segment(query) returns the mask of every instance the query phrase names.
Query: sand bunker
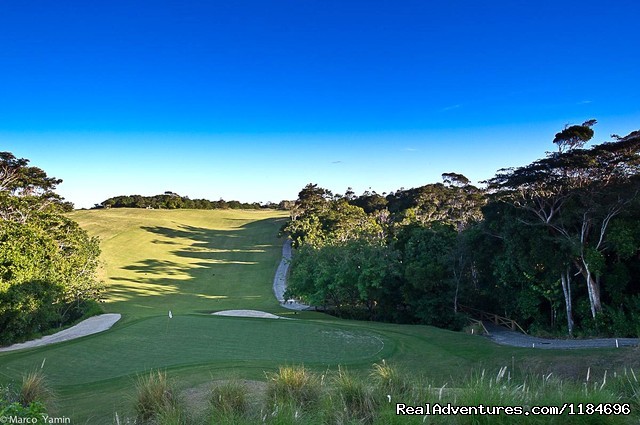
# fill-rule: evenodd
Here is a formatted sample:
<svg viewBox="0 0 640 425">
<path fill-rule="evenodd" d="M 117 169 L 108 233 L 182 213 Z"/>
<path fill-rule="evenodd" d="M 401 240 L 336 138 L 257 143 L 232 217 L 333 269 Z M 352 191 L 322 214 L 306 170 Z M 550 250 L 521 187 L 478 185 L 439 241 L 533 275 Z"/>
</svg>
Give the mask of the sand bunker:
<svg viewBox="0 0 640 425">
<path fill-rule="evenodd" d="M 284 319 L 284 318 L 273 314 L 261 311 L 251 310 L 225 310 L 227 311 L 222 311 L 211 314 L 216 315 L 225 316 L 246 317 L 268 318 L 271 319 Z"/>
<path fill-rule="evenodd" d="M 81 322 L 74 326 L 51 335 L 45 336 L 39 339 L 11 345 L 11 346 L 0 348 L 0 352 L 10 351 L 41 346 L 74 339 L 104 331 L 108 329 L 121 318 L 121 314 L 104 314 L 92 317 Z"/>
</svg>

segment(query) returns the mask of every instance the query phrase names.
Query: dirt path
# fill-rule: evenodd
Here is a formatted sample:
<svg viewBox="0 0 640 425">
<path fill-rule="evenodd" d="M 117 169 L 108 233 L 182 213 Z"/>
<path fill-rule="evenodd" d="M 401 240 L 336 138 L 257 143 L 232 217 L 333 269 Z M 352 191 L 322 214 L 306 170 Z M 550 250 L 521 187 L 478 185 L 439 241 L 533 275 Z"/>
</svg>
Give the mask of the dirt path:
<svg viewBox="0 0 640 425">
<path fill-rule="evenodd" d="M 74 339 L 104 331 L 108 329 L 121 318 L 121 314 L 102 314 L 85 320 L 69 328 L 51 335 L 45 336 L 39 339 L 11 345 L 11 346 L 0 348 L 0 352 L 12 351 L 21 349 L 37 347 L 60 342 Z"/>
<path fill-rule="evenodd" d="M 273 284 L 274 295 L 282 307 L 292 310 L 305 310 L 312 309 L 312 307 L 298 302 L 294 300 L 285 300 L 284 295 L 287 284 L 287 276 L 292 256 L 292 249 L 291 240 L 287 239 L 283 245 L 282 255 L 282 259 L 276 271 Z"/>
<path fill-rule="evenodd" d="M 610 348 L 636 346 L 640 344 L 640 339 L 636 338 L 625 338 L 577 339 L 548 339 L 535 337 L 516 332 L 484 321 L 485 326 L 491 335 L 487 337 L 498 344 L 519 347 L 550 349 L 570 349 L 593 348 Z"/>
</svg>

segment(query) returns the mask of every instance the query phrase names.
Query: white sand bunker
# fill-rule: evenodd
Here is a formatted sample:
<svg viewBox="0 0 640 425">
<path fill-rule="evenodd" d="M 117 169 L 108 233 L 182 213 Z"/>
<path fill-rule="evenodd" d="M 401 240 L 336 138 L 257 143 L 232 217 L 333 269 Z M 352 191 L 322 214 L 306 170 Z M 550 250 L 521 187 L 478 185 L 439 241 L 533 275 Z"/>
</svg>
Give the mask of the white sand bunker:
<svg viewBox="0 0 640 425">
<path fill-rule="evenodd" d="M 222 311 L 211 314 L 216 315 L 224 316 L 247 317 L 268 318 L 271 319 L 282 319 L 284 318 L 273 314 L 261 311 L 251 310 L 225 310 L 227 311 Z"/>
<path fill-rule="evenodd" d="M 0 352 L 16 350 L 41 346 L 74 339 L 104 331 L 108 329 L 121 318 L 121 314 L 104 314 L 91 317 L 79 323 L 74 326 L 59 332 L 52 335 L 45 336 L 39 339 L 16 344 L 6 347 L 0 348 Z"/>
</svg>

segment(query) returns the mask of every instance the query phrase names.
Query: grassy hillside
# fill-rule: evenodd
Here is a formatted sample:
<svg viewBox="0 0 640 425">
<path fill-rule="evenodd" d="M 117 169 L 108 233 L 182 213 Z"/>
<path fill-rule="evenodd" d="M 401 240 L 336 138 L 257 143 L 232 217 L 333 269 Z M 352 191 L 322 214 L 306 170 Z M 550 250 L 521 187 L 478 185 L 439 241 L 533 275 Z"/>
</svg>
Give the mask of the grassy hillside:
<svg viewBox="0 0 640 425">
<path fill-rule="evenodd" d="M 112 209 L 96 211 L 79 211 L 70 215 L 93 235 L 100 236 L 104 263 L 103 276 L 109 287 L 105 307 L 105 311 L 122 313 L 127 321 L 136 318 L 167 314 L 170 309 L 176 314 L 216 311 L 232 308 L 246 308 L 273 311 L 278 305 L 272 295 L 272 276 L 280 257 L 282 241 L 277 239 L 278 230 L 285 220 L 286 214 L 272 211 L 220 210 L 209 211 L 197 210 L 163 210 Z"/>
<path fill-rule="evenodd" d="M 590 366 L 592 374 L 638 365 L 637 352 L 631 349 L 609 350 L 550 351 L 500 347 L 482 338 L 426 327 L 340 320 L 315 312 L 294 313 L 280 308 L 271 292 L 272 279 L 280 257 L 282 241 L 275 237 L 286 216 L 282 212 L 267 211 L 137 210 L 114 209 L 73 212 L 72 217 L 91 233 L 101 238 L 103 268 L 102 273 L 108 288 L 104 311 L 121 313 L 124 317 L 110 331 L 76 340 L 40 348 L 0 354 L 0 383 L 19 380 L 23 373 L 44 366 L 44 371 L 57 393 L 59 412 L 74 417 L 74 423 L 112 423 L 116 410 L 123 417 L 131 414 L 135 376 L 151 369 L 161 368 L 183 388 L 197 387 L 215 379 L 234 377 L 265 380 L 264 372 L 285 364 L 302 363 L 318 372 L 344 364 L 356 373 L 366 374 L 372 363 L 385 359 L 413 376 L 424 376 L 436 384 L 456 382 L 483 367 L 491 371 L 505 365 L 517 371 L 553 371 L 558 374 L 582 376 Z M 226 309 L 254 309 L 272 312 L 294 320 L 278 320 L 211 316 L 211 312 Z M 167 318 L 171 309 L 175 318 Z"/>
</svg>

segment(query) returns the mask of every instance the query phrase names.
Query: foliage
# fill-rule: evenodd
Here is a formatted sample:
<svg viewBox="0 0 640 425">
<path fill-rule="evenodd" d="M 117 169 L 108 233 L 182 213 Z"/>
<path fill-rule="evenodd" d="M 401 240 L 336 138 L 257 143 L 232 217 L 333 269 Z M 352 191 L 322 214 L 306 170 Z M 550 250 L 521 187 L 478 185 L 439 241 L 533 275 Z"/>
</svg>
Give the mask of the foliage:
<svg viewBox="0 0 640 425">
<path fill-rule="evenodd" d="M 334 309 L 341 315 L 362 315 L 371 319 L 385 313 L 385 304 L 389 300 L 388 291 L 399 276 L 397 255 L 382 245 L 362 240 L 351 240 L 343 243 L 329 244 L 316 248 L 309 245 L 302 246 L 293 261 L 289 287 L 287 289 L 287 296 L 301 298 L 312 304 Z"/>
<path fill-rule="evenodd" d="M 173 192 L 168 191 L 163 194 L 151 196 L 133 195 L 124 195 L 112 197 L 100 203 L 95 205 L 95 209 L 106 208 L 135 208 L 158 209 L 202 209 L 206 210 L 215 209 L 260 209 L 264 208 L 277 209 L 286 209 L 286 201 L 282 201 L 280 204 L 268 203 L 262 205 L 256 202 L 250 203 L 245 203 L 233 200 L 228 202 L 222 199 L 216 201 L 212 201 L 205 199 L 191 199 L 186 196 L 181 196 Z"/>
<path fill-rule="evenodd" d="M 431 227 L 411 226 L 405 226 L 398 237 L 398 243 L 399 249 L 402 253 L 402 261 L 404 272 L 403 301 L 412 310 L 412 315 L 422 323 L 447 328 L 460 329 L 462 324 L 455 315 L 455 275 L 454 271 L 457 240 L 457 233 L 451 227 L 440 225 L 435 225 Z"/>
<path fill-rule="evenodd" d="M 65 216 L 66 206 L 53 190 L 60 180 L 47 177 L 43 170 L 26 166 L 28 160 L 16 159 L 5 151 L 0 157 L 4 158 L 4 163 L 0 162 L 0 327 L 0 343 L 8 343 L 72 321 L 82 316 L 87 302 L 100 298 L 102 287 L 95 276 L 100 251 L 97 238 L 92 238 L 74 222 Z"/>
<path fill-rule="evenodd" d="M 559 379 L 552 374 L 527 374 L 516 377 L 514 371 L 505 366 L 494 372 L 485 370 L 475 371 L 470 377 L 452 380 L 440 386 L 434 386 L 417 377 L 402 378 L 402 386 L 380 386 L 382 382 L 399 379 L 394 367 L 384 363 L 374 365 L 372 372 L 373 380 L 349 373 L 340 366 L 337 371 L 326 371 L 323 375 L 326 379 L 318 395 L 318 402 L 302 406 L 287 399 L 274 400 L 268 397 L 264 406 L 256 405 L 241 416 L 229 411 L 214 414 L 210 423 L 223 424 L 250 424 L 255 423 L 278 424 L 415 424 L 432 423 L 455 424 L 511 424 L 516 417 L 518 423 L 531 424 L 553 423 L 562 424 L 599 424 L 636 423 L 638 418 L 638 396 L 640 388 L 634 371 L 630 368 L 621 374 L 594 376 L 588 372 L 586 380 L 576 381 Z M 555 407 L 558 411 L 564 406 L 564 413 L 512 415 L 497 412 L 498 407 L 510 406 L 522 408 L 529 413 L 532 406 Z M 491 413 L 467 415 L 435 413 L 436 405 L 466 406 L 472 409 L 480 408 Z M 397 415 L 397 403 L 423 408 L 428 404 L 431 408 L 431 414 Z M 590 414 L 569 414 L 570 410 L 584 413 L 588 410 Z M 259 394 L 252 394 L 253 398 L 258 398 Z"/>
<path fill-rule="evenodd" d="M 547 233 L 547 250 L 553 250 L 561 265 L 548 258 L 538 263 L 553 271 L 562 285 L 567 320 L 568 332 L 572 333 L 574 311 L 572 307 L 575 296 L 586 293 L 592 320 L 596 320 L 596 316 L 603 313 L 603 303 L 610 297 L 616 297 L 616 293 L 607 293 L 607 288 L 602 285 L 607 279 L 608 272 L 617 260 L 638 250 L 631 228 L 623 229 L 622 223 L 628 223 L 618 219 L 630 214 L 640 189 L 640 135 L 633 133 L 626 137 L 586 149 L 582 146 L 594 135 L 591 126 L 596 122 L 592 119 L 581 126 L 569 127 L 557 135 L 555 141 L 559 146 L 559 152 L 552 154 L 525 167 L 503 170 L 488 182 L 493 195 L 493 202 L 507 202 L 522 211 L 518 218 L 520 226 L 543 227 Z M 571 292 L 571 275 L 581 275 L 586 285 L 582 290 Z M 617 259 L 610 255 L 614 249 L 618 251 Z M 578 316 L 576 320 L 586 322 L 587 318 Z"/>
<path fill-rule="evenodd" d="M 23 406 L 27 406 L 36 402 L 44 403 L 50 400 L 52 396 L 52 392 L 47 383 L 44 375 L 40 369 L 29 373 L 23 377 L 22 384 L 20 388 L 19 401 Z"/>
<path fill-rule="evenodd" d="M 138 418 L 142 421 L 149 421 L 164 417 L 166 420 L 170 418 L 180 417 L 179 411 L 179 404 L 174 390 L 168 381 L 166 373 L 159 370 L 155 371 L 151 370 L 147 375 L 138 376 L 136 384 L 136 397 L 135 410 Z"/>
<path fill-rule="evenodd" d="M 341 243 L 356 239 L 379 239 L 383 233 L 383 228 L 373 217 L 368 215 L 362 208 L 351 204 L 344 199 L 327 200 L 313 196 L 311 200 L 304 198 L 297 202 L 297 207 L 301 212 L 286 226 L 285 230 L 293 240 L 296 247 L 300 246 L 304 243 L 318 247 L 328 243 Z"/>
<path fill-rule="evenodd" d="M 374 382 L 379 396 L 383 396 L 394 398 L 392 399 L 400 398 L 407 395 L 410 389 L 410 382 L 396 367 L 389 364 L 383 359 L 381 363 L 374 363 L 370 376 Z"/>
<path fill-rule="evenodd" d="M 344 423 L 355 422 L 365 424 L 372 423 L 376 415 L 377 404 L 372 389 L 367 386 L 363 381 L 347 371 L 345 368 L 339 368 L 332 381 L 332 392 L 333 396 L 332 401 L 331 412 L 333 417 L 331 422 L 340 423 Z"/>
<path fill-rule="evenodd" d="M 303 408 L 311 406 L 318 402 L 320 395 L 319 381 L 317 376 L 312 372 L 303 366 L 280 366 L 277 373 L 268 373 L 267 376 L 268 381 L 267 398 L 269 404 L 273 403 L 292 404 Z"/>
<path fill-rule="evenodd" d="M 0 387 L 0 417 L 7 422 L 11 422 L 9 418 L 16 418 L 17 423 L 45 423 L 48 416 L 48 411 L 46 404 L 51 403 L 53 397 L 52 392 L 46 383 L 44 375 L 38 370 L 23 376 L 22 384 L 17 392 L 12 391 L 9 387 Z M 33 420 L 30 422 L 25 419 Z"/>
<path fill-rule="evenodd" d="M 409 224 L 416 222 L 426 226 L 435 223 L 450 225 L 461 231 L 482 218 L 481 208 L 485 202 L 485 197 L 483 191 L 470 184 L 468 179 L 463 175 L 455 173 L 444 173 L 443 178 L 445 184 L 439 183 L 431 184 L 412 189 L 398 191 L 387 196 L 389 210 L 394 216 L 394 221 L 399 224 Z"/>
<path fill-rule="evenodd" d="M 343 317 L 426 324 L 456 329 L 461 328 L 462 318 L 456 312 L 460 302 L 510 317 L 533 329 L 554 332 L 604 334 L 633 335 L 631 323 L 640 311 L 632 301 L 640 292 L 633 282 L 640 278 L 640 268 L 634 260 L 640 251 L 640 131 L 591 147 L 585 147 L 594 135 L 595 120 L 589 120 L 580 125 L 566 126 L 553 140 L 559 149 L 526 166 L 501 170 L 487 182 L 487 191 L 474 187 L 466 177 L 457 173 L 443 173 L 443 182 L 381 195 L 369 190 L 357 197 L 350 188 L 343 197 L 310 183 L 300 192 L 291 221 L 284 229 L 297 247 L 291 269 L 290 294 Z"/>
<path fill-rule="evenodd" d="M 480 207 L 485 203 L 482 192 L 470 184 L 467 178 L 454 172 L 442 175 L 446 184 L 427 185 L 417 189 L 401 190 L 383 197 L 375 192 L 366 192 L 357 198 L 349 188 L 344 197 L 310 183 L 300 192 L 291 221 L 284 229 L 298 249 L 293 260 L 288 296 L 300 298 L 311 304 L 320 306 L 343 317 L 362 318 L 377 320 L 434 324 L 446 327 L 459 328 L 460 323 L 454 312 L 458 297 L 462 291 L 462 275 L 468 271 L 467 257 L 462 248 L 461 232 L 481 218 Z M 448 236 L 433 242 L 432 250 L 425 254 L 420 240 L 422 228 L 425 236 L 429 232 Z M 440 270 L 426 264 L 436 252 Z"/>
<path fill-rule="evenodd" d="M 32 402 L 25 406 L 17 402 L 9 403 L 6 402 L 0 398 L 0 417 L 5 418 L 13 417 L 17 420 L 23 419 L 23 422 L 16 422 L 19 423 L 45 423 L 46 419 L 48 416 L 46 408 L 41 402 Z M 35 421 L 33 422 L 26 422 L 27 419 Z"/>
<path fill-rule="evenodd" d="M 215 415 L 226 416 L 236 416 L 241 417 L 247 412 L 248 406 L 248 392 L 246 387 L 240 383 L 236 382 L 229 382 L 224 384 L 214 387 L 211 394 L 210 401 L 212 407 Z"/>
</svg>

